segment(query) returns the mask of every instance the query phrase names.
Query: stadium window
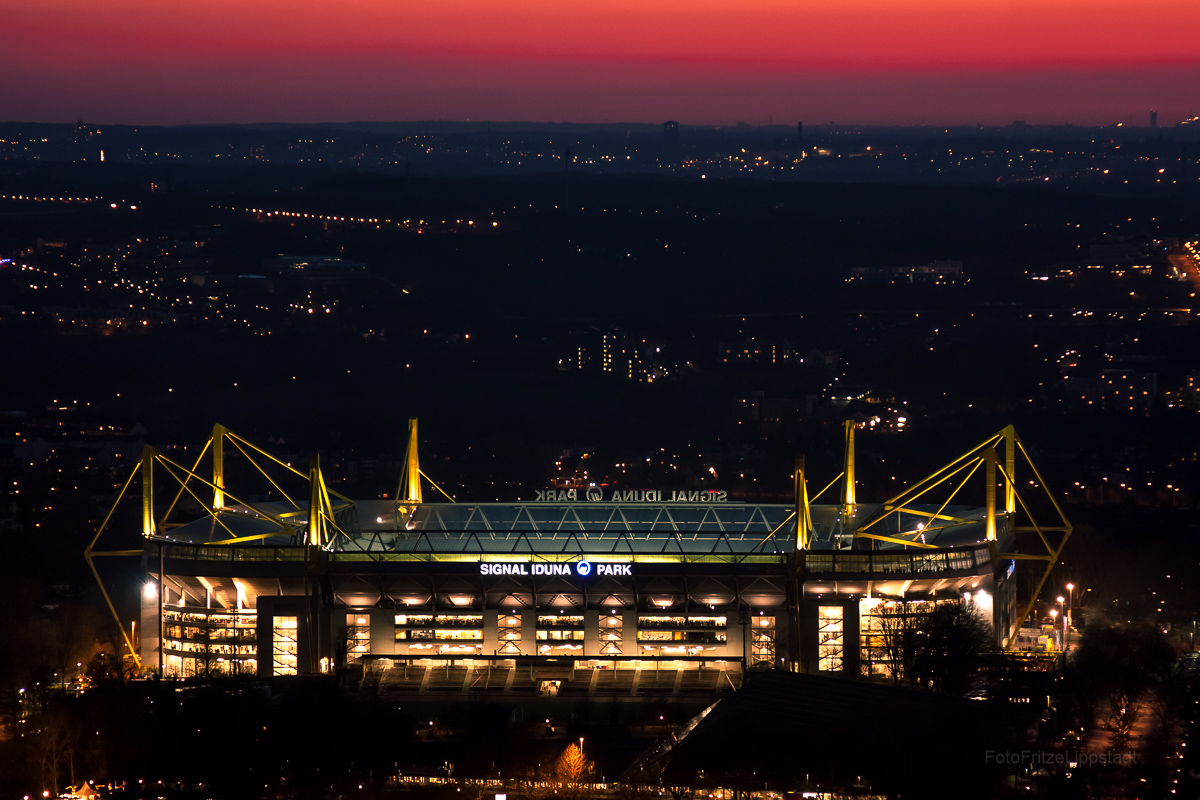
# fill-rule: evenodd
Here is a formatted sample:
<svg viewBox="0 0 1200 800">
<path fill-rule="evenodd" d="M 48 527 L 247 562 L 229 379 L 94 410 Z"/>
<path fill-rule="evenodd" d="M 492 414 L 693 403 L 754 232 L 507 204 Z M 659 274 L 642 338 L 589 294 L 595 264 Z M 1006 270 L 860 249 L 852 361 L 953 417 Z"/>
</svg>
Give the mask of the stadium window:
<svg viewBox="0 0 1200 800">
<path fill-rule="evenodd" d="M 839 672 L 843 670 L 844 647 L 844 609 L 840 606 L 819 606 L 818 611 L 818 670 L 824 672 Z"/>
<path fill-rule="evenodd" d="M 370 645 L 371 638 L 369 617 L 366 612 L 346 614 L 346 638 L 347 650 L 346 661 L 348 665 L 358 662 L 364 655 L 369 655 L 371 650 Z"/>
<path fill-rule="evenodd" d="M 273 660 L 273 674 L 277 676 L 282 675 L 297 675 L 298 633 L 298 618 L 294 616 L 282 616 L 273 618 L 272 650 Z"/>
</svg>

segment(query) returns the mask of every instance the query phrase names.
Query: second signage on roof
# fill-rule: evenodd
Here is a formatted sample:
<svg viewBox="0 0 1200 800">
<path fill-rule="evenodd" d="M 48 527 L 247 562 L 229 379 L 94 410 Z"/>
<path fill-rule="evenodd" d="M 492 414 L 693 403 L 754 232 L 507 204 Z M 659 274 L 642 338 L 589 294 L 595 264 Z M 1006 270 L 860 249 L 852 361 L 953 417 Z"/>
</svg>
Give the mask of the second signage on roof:
<svg viewBox="0 0 1200 800">
<path fill-rule="evenodd" d="M 689 490 L 664 492 L 660 490 L 618 490 L 612 490 L 607 502 L 627 502 L 646 503 L 669 502 L 709 503 L 727 502 L 727 492 L 723 490 Z M 577 502 L 579 498 L 579 491 L 575 489 L 565 490 L 547 489 L 537 491 L 533 502 Z M 584 497 L 588 502 L 602 502 L 606 500 L 603 489 L 599 487 L 591 487 L 586 490 Z"/>
</svg>

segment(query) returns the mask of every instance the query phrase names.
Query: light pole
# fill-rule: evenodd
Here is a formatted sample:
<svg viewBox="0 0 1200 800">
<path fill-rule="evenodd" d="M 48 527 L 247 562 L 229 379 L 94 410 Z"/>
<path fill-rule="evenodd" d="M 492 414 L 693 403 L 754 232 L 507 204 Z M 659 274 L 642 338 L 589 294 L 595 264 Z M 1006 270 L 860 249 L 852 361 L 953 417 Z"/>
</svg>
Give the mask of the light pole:
<svg viewBox="0 0 1200 800">
<path fill-rule="evenodd" d="M 1052 643 L 1054 647 L 1058 647 L 1057 636 L 1058 633 L 1057 624 L 1058 609 L 1052 607 L 1049 612 L 1052 619 L 1052 629 L 1054 633 L 1054 637 Z"/>
<path fill-rule="evenodd" d="M 1062 614 L 1063 624 L 1063 650 L 1066 651 L 1067 638 L 1068 634 L 1067 629 L 1067 615 L 1064 611 L 1065 598 L 1061 595 L 1056 598 L 1059 606 L 1059 610 Z"/>
<path fill-rule="evenodd" d="M 1067 626 L 1068 632 L 1072 626 L 1073 628 L 1073 591 L 1075 587 L 1073 583 L 1067 583 L 1066 587 L 1068 591 L 1067 600 Z"/>
</svg>

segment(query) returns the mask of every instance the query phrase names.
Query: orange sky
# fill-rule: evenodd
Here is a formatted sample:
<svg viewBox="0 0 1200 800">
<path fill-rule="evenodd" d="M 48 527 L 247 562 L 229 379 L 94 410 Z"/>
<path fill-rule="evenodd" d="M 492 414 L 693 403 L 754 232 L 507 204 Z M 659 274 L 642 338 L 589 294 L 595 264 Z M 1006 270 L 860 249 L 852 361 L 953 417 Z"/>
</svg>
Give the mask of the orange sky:
<svg viewBox="0 0 1200 800">
<path fill-rule="evenodd" d="M 1102 122 L 1158 107 L 1163 121 L 1193 112 L 1200 102 L 1200 3 L 1195 0 L 985 0 L 746 0 L 736 3 L 701 0 L 529 0 L 495 1 L 309 0 L 4 0 L 0 13 L 0 115 L 8 119 L 88 119 L 111 122 L 470 118 L 594 121 L 657 121 L 669 115 L 694 123 L 838 118 L 846 122 L 991 122 L 1020 117 L 1036 121 Z"/>
</svg>

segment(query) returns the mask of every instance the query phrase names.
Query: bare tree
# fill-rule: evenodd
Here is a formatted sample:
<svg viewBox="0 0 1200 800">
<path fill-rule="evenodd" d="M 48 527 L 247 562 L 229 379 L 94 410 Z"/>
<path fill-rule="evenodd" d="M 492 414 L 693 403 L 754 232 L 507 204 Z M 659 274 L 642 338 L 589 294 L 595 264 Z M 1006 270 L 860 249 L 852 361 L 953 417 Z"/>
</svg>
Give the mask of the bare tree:
<svg viewBox="0 0 1200 800">
<path fill-rule="evenodd" d="M 523 795 L 529 800 L 545 800 L 554 794 L 557 783 L 551 768 L 540 764 L 526 770 L 518 781 L 518 785 Z"/>
<path fill-rule="evenodd" d="M 58 702 L 37 718 L 35 751 L 43 788 L 54 794 L 65 785 L 76 786 L 75 759 L 81 733 L 79 722 L 73 715 L 71 706 L 65 702 Z"/>
<path fill-rule="evenodd" d="M 993 643 L 990 625 L 973 606 L 957 599 L 948 601 L 907 603 L 902 601 L 879 603 L 868 617 L 868 662 L 878 662 L 893 683 L 924 687 L 951 694 L 960 694 L 969 688 L 970 679 Z"/>
<path fill-rule="evenodd" d="M 1189 689 L 1195 677 L 1187 660 L 1177 659 L 1171 664 L 1162 669 L 1155 684 L 1151 686 L 1150 699 L 1160 725 L 1164 727 L 1174 720 L 1185 701 Z"/>
<path fill-rule="evenodd" d="M 689 800 L 693 795 L 693 789 L 689 786 L 672 784 L 664 786 L 673 799 L 671 800 Z"/>
<path fill-rule="evenodd" d="M 927 618 L 926 633 L 917 666 L 921 679 L 941 693 L 960 695 L 970 688 L 971 679 L 980 666 L 986 653 L 994 647 L 994 641 L 990 623 L 984 619 L 975 606 L 959 600 L 937 604 Z"/>
<path fill-rule="evenodd" d="M 1177 689 L 1172 686 L 1175 654 L 1160 629 L 1153 623 L 1136 623 L 1118 624 L 1098 620 L 1084 629 L 1074 658 L 1068 668 L 1069 683 L 1081 707 L 1089 718 L 1095 718 L 1097 709 L 1104 712 L 1119 745 L 1131 732 L 1140 703 L 1146 698 L 1165 707 L 1173 703 Z"/>
<path fill-rule="evenodd" d="M 914 665 L 918 649 L 919 622 L 920 606 L 925 604 L 907 603 L 900 600 L 877 603 L 868 617 L 868 668 L 873 672 L 872 664 L 878 664 L 884 675 L 897 685 L 904 683 L 911 685 L 915 680 L 916 673 Z"/>
<path fill-rule="evenodd" d="M 623 782 L 618 786 L 617 795 L 617 800 L 644 800 L 648 795 L 646 788 L 641 781 L 641 776 L 638 774 L 633 774 L 629 780 Z"/>
</svg>

